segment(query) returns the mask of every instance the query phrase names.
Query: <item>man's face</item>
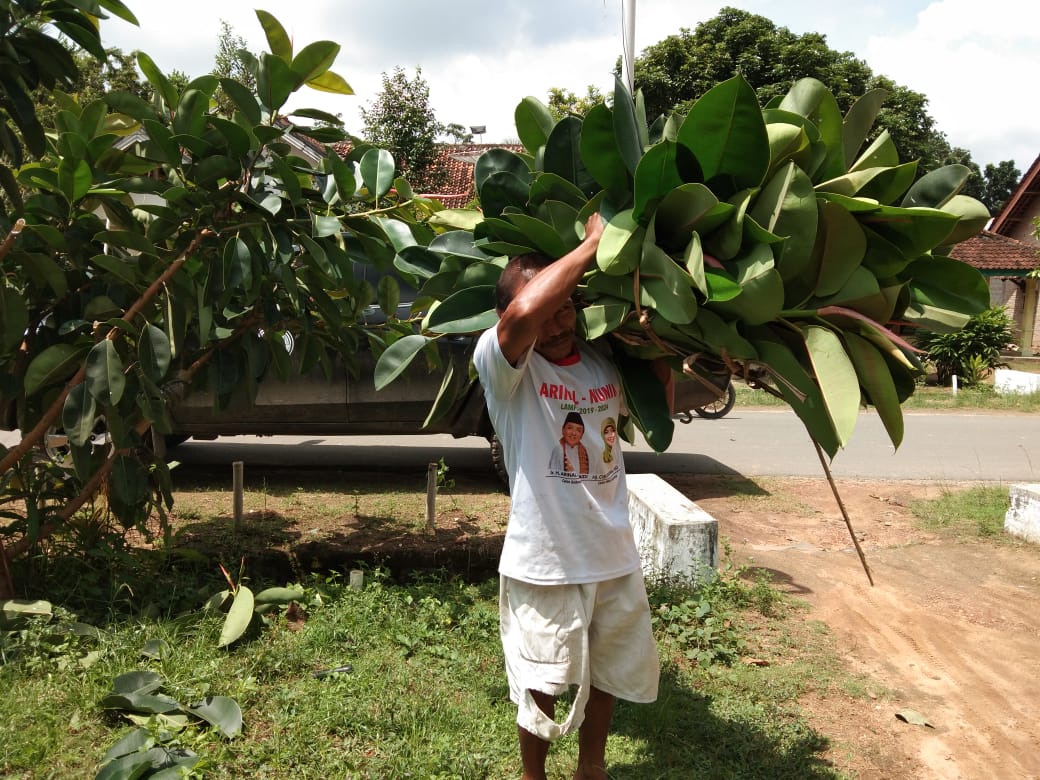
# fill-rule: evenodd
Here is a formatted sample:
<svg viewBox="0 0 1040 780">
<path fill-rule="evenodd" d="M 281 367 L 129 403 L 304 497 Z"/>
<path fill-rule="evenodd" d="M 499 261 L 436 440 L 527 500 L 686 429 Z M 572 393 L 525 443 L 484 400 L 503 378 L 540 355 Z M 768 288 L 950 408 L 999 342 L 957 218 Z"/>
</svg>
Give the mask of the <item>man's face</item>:
<svg viewBox="0 0 1040 780">
<path fill-rule="evenodd" d="M 569 422 L 564 424 L 563 429 L 563 437 L 568 446 L 576 446 L 580 441 L 583 435 L 584 427 L 578 423 Z"/>
<path fill-rule="evenodd" d="M 554 316 L 543 324 L 535 343 L 535 351 L 547 359 L 553 361 L 563 360 L 570 356 L 575 348 L 576 311 L 573 302 L 569 301 L 556 312 Z"/>
</svg>

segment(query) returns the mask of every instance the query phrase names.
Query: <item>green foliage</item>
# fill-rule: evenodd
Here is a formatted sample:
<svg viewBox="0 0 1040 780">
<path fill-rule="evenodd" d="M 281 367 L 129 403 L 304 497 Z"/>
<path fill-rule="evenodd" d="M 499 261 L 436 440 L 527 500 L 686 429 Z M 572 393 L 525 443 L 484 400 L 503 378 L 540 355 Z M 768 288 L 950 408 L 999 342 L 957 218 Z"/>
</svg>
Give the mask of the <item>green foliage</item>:
<svg viewBox="0 0 1040 780">
<path fill-rule="evenodd" d="M 1003 532 L 1005 517 L 1010 504 L 1007 486 L 980 486 L 958 491 L 946 490 L 937 499 L 916 501 L 909 507 L 924 527 L 934 530 L 941 529 L 971 538 L 980 537 L 999 537 Z"/>
<path fill-rule="evenodd" d="M 928 360 L 935 365 L 940 384 L 950 384 L 952 375 L 957 375 L 962 383 L 970 387 L 980 383 L 991 374 L 992 370 L 1003 365 L 1002 353 L 1014 344 L 1014 323 L 1003 306 L 994 306 L 972 317 L 962 329 L 953 333 L 921 332 L 916 339 L 917 346 L 925 351 Z"/>
<path fill-rule="evenodd" d="M 658 452 L 670 444 L 672 424 L 663 395 L 644 386 L 647 360 L 663 358 L 676 370 L 710 379 L 713 374 L 761 374 L 798 414 L 813 437 L 831 457 L 851 438 L 861 404 L 873 404 L 895 446 L 904 435 L 900 405 L 913 391 L 921 366 L 912 347 L 887 327 L 892 321 L 953 332 L 988 305 L 988 290 L 980 272 L 947 256 L 947 247 L 979 232 L 989 217 L 981 203 L 960 193 L 971 172 L 964 166 L 946 166 L 917 179 L 915 163 L 902 163 L 887 131 L 867 142 L 886 95 L 868 91 L 843 114 L 836 98 L 818 79 L 804 79 L 765 105 L 745 79 L 737 76 L 712 87 L 690 106 L 687 114 L 648 124 L 642 95 L 631 96 L 618 80 L 611 106 L 599 103 L 582 118 L 570 115 L 555 122 L 548 108 L 528 97 L 516 108 L 517 129 L 526 153 L 490 150 L 475 165 L 475 181 L 483 211 L 471 230 L 448 231 L 429 247 L 455 235 L 439 269 L 427 269 L 428 293 L 439 302 L 422 324 L 433 334 L 471 332 L 489 326 L 496 318 L 491 285 L 506 256 L 534 250 L 557 258 L 579 244 L 587 217 L 597 211 L 606 222 L 595 263 L 578 288 L 588 308 L 580 314 L 585 333 L 610 337 L 636 424 Z M 384 353 L 386 375 L 399 375 L 410 358 L 403 349 Z"/>
<path fill-rule="evenodd" d="M 228 740 L 240 736 L 243 724 L 241 708 L 235 700 L 224 696 L 208 696 L 194 703 L 183 704 L 161 691 L 168 683 L 163 676 L 149 669 L 120 674 L 114 679 L 112 689 L 101 699 L 100 706 L 105 710 L 120 713 L 139 726 L 126 734 L 107 750 L 95 780 L 130 780 L 137 778 L 183 776 L 200 762 L 200 756 L 186 745 L 190 724 L 207 723 Z"/>
<path fill-rule="evenodd" d="M 100 61 L 105 58 L 98 30 L 98 19 L 108 18 L 105 11 L 136 24 L 135 16 L 118 0 L 99 0 L 91 4 L 62 0 L 40 3 L 33 0 L 10 0 L 0 6 L 0 70 L 5 76 L 0 82 L 0 173 L 4 191 L 14 202 L 18 201 L 8 165 L 16 169 L 23 164 L 26 149 L 32 157 L 42 157 L 47 147 L 44 128 L 37 115 L 32 93 L 38 88 L 71 90 L 76 85 L 78 70 L 72 54 L 61 39 L 66 39 Z"/>
<path fill-rule="evenodd" d="M 415 76 L 410 79 L 403 68 L 396 67 L 391 75 L 382 74 L 382 89 L 368 107 L 361 109 L 365 140 L 389 150 L 393 154 L 398 166 L 397 172 L 411 181 L 423 191 L 435 190 L 439 183 L 432 167 L 436 157 L 436 137 L 446 129 L 437 119 L 429 97 L 429 85 L 423 77 L 421 68 L 416 68 Z"/>
<path fill-rule="evenodd" d="M 353 273 L 357 262 L 389 268 L 406 245 L 421 253 L 434 234 L 423 224 L 440 206 L 413 196 L 407 181 L 393 178 L 394 161 L 386 151 L 360 144 L 345 161 L 331 150 L 308 159 L 294 153 L 290 133 L 329 143 L 347 138 L 335 117 L 314 109 L 297 108 L 287 117 L 281 113 L 290 96 L 304 86 L 349 95 L 350 86 L 331 69 L 340 46 L 325 40 L 296 49 L 279 21 L 262 10 L 256 13 L 272 50 L 250 63 L 247 80 L 207 75 L 182 84 L 142 52 L 135 57 L 151 93 L 107 88 L 100 99 L 72 96 L 77 76 L 75 61 L 59 44 L 33 28 L 53 22 L 55 29 L 101 58 L 94 27 L 78 9 L 89 4 L 58 1 L 47 5 L 14 3 L 20 19 L 5 29 L 9 45 L 24 56 L 3 66 L 20 74 L 27 88 L 61 86 L 53 136 L 47 138 L 15 97 L 0 105 L 6 159 L 16 167 L 0 171 L 13 209 L 0 215 L 0 232 L 13 238 L 3 249 L 4 275 L 0 289 L 0 404 L 6 426 L 19 428 L 27 438 L 16 449 L 2 451 L 4 538 L 8 558 L 25 553 L 43 537 L 66 524 L 104 486 L 105 511 L 124 528 L 145 528 L 150 516 L 164 520 L 173 498 L 169 466 L 147 450 L 149 431 L 168 429 L 168 407 L 195 389 L 209 390 L 217 410 L 252 402 L 261 381 L 342 361 L 353 372 L 359 345 L 368 342 L 377 350 L 393 343 L 408 327 L 394 322 L 369 338 L 358 314 L 372 301 L 372 287 Z M 33 444 L 64 453 L 63 466 L 34 457 Z M 118 0 L 99 0 L 98 7 L 133 20 Z M 18 130 L 37 161 L 25 162 L 12 131 Z M 234 109 L 225 113 L 212 101 L 219 87 Z M 86 33 L 74 35 L 68 20 L 83 22 Z M 284 334 L 292 333 L 297 350 L 289 355 Z"/>
<path fill-rule="evenodd" d="M 258 58 L 248 48 L 248 42 L 241 36 L 236 34 L 232 26 L 221 18 L 221 32 L 218 39 L 217 51 L 214 57 L 213 75 L 223 79 L 230 79 L 250 90 L 255 89 Z M 234 101 L 223 89 L 219 89 L 215 95 L 219 113 L 224 116 L 232 116 L 235 109 Z"/>
<path fill-rule="evenodd" d="M 587 85 L 585 94 L 580 96 L 569 90 L 557 87 L 550 88 L 547 97 L 549 110 L 554 120 L 559 120 L 570 114 L 584 117 L 592 107 L 605 101 L 604 97 L 599 88 L 593 85 Z"/>
<path fill-rule="evenodd" d="M 306 590 L 322 593 L 321 605 L 308 606 L 308 620 L 298 631 L 278 623 L 246 644 L 216 648 L 222 616 L 191 611 L 152 619 L 130 618 L 110 621 L 103 641 L 91 640 L 90 649 L 100 651 L 88 667 L 83 653 L 68 653 L 68 665 L 59 673 L 52 660 L 30 667 L 25 656 L 0 668 L 0 774 L 29 777 L 41 767 L 58 777 L 94 777 L 109 750 L 121 752 L 138 741 L 144 753 L 156 747 L 197 753 L 196 773 L 206 777 L 255 777 L 289 770 L 297 777 L 345 777 L 500 778 L 517 773 L 515 708 L 509 703 L 497 627 L 497 579 L 469 583 L 443 573 L 406 583 L 395 583 L 384 570 L 368 570 L 363 590 L 351 590 L 339 575 L 309 579 Z M 660 645 L 664 670 L 658 702 L 650 705 L 618 705 L 607 757 L 608 767 L 638 777 L 666 777 L 689 772 L 720 777 L 733 773 L 733 755 L 740 755 L 741 775 L 748 777 L 839 777 L 838 772 L 820 769 L 827 745 L 793 703 L 806 688 L 826 694 L 819 669 L 841 678 L 841 666 L 820 639 L 760 642 L 764 634 L 779 638 L 800 627 L 780 615 L 751 631 L 758 610 L 741 608 L 746 588 L 738 580 L 723 589 L 734 598 L 713 596 L 764 666 L 691 664 L 664 636 Z M 239 703 L 245 728 L 230 741 L 206 721 L 180 711 L 156 715 L 104 710 L 98 706 L 128 669 L 162 675 L 157 691 L 184 706 L 222 695 Z M 550 755 L 549 776 L 570 776 L 579 746 L 576 735 L 559 741 Z M 141 655 L 153 641 L 166 647 L 159 658 Z"/>
<path fill-rule="evenodd" d="M 889 94 L 877 118 L 878 131 L 887 130 L 902 159 L 919 161 L 918 174 L 956 163 L 965 165 L 973 172 L 964 192 L 982 202 L 994 215 L 1019 179 L 1013 161 L 1004 161 L 981 172 L 967 151 L 952 147 L 927 110 L 927 97 L 874 72 L 867 64 L 850 53 L 830 49 L 825 36 L 818 33 L 796 34 L 786 27 L 779 27 L 766 17 L 726 6 L 714 17 L 647 47 L 635 60 L 635 87 L 643 92 L 649 118 L 676 112 L 686 114 L 692 105 L 717 84 L 738 75 L 747 80 L 765 103 L 783 96 L 794 82 L 810 75 L 824 83 L 833 94 L 842 113 L 847 112 L 859 96 L 877 88 Z"/>
</svg>

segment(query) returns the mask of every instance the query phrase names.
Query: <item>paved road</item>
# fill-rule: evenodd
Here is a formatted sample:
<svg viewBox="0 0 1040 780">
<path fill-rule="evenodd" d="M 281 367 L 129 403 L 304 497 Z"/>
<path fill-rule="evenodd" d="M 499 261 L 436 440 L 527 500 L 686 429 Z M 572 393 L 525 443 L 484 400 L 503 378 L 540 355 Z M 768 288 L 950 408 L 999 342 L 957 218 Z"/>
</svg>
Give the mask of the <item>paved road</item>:
<svg viewBox="0 0 1040 780">
<path fill-rule="evenodd" d="M 851 442 L 830 464 L 837 477 L 952 481 L 1040 482 L 1040 415 L 950 414 L 906 414 L 904 444 L 895 452 L 876 414 L 863 412 Z M 672 449 L 658 456 L 641 441 L 626 451 L 626 463 L 630 472 L 737 474 L 748 476 L 824 476 L 818 457 L 800 421 L 788 410 L 743 410 L 738 408 L 725 418 L 713 421 L 696 418 L 688 425 L 677 424 Z M 226 466 L 237 459 L 256 466 L 289 465 L 321 465 L 337 468 L 420 469 L 442 457 L 452 469 L 472 471 L 491 470 L 487 444 L 479 438 L 458 440 L 445 436 L 353 437 L 230 437 L 211 442 L 190 441 L 170 451 L 170 456 L 186 464 Z"/>
<path fill-rule="evenodd" d="M 851 442 L 830 464 L 835 476 L 845 478 L 959 481 L 1040 482 L 1040 415 L 914 413 L 905 415 L 906 432 L 903 445 L 895 452 L 874 412 L 863 412 Z M 656 455 L 641 440 L 625 454 L 629 472 L 736 474 L 747 476 L 823 476 L 823 470 L 801 422 L 788 410 L 745 410 L 738 408 L 725 418 L 713 421 L 696 418 L 688 425 L 677 424 L 673 446 L 666 454 Z M 425 471 L 426 464 L 443 458 L 452 470 L 491 471 L 488 446 L 482 439 L 456 439 L 442 435 L 384 437 L 228 437 L 213 441 L 190 441 L 170 451 L 169 455 L 187 466 L 228 467 L 237 459 L 254 466 L 324 466 L 332 468 L 364 468 Z M 5 445 L 17 440 L 17 434 L 2 433 L 0 439 Z"/>
</svg>

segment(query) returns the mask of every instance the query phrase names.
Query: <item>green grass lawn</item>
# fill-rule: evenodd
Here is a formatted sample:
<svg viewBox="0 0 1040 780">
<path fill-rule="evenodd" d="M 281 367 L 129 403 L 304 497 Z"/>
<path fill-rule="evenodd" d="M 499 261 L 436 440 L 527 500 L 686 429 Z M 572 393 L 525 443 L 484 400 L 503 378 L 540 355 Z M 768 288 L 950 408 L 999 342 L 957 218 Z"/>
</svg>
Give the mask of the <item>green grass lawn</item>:
<svg viewBox="0 0 1040 780">
<path fill-rule="evenodd" d="M 1 633 L 0 776 L 7 778 L 87 778 L 95 776 L 109 747 L 138 727 L 155 743 L 198 754 L 193 776 L 250 778 L 501 778 L 518 776 L 514 705 L 509 702 L 497 632 L 496 581 L 468 583 L 440 574 L 409 584 L 394 584 L 379 572 L 369 572 L 363 590 L 350 589 L 339 577 L 306 580 L 306 622 L 299 626 L 281 617 L 254 628 L 228 650 L 216 647 L 225 615 L 197 609 L 219 581 L 200 587 L 197 578 L 140 563 L 136 574 L 125 569 L 108 611 L 78 617 L 101 628 L 100 637 L 53 633 L 59 619 Z M 726 572 L 714 583 L 698 591 L 661 585 L 651 591 L 663 668 L 660 698 L 654 705 L 619 704 L 607 755 L 613 778 L 835 778 L 844 776 L 824 761 L 829 740 L 812 729 L 797 697 L 847 689 L 829 636 L 809 621 L 790 619 L 793 608 L 766 584 L 744 580 L 737 572 Z M 162 675 L 161 693 L 186 704 L 210 696 L 231 697 L 241 707 L 245 728 L 230 740 L 203 722 L 171 723 L 162 716 L 138 716 L 134 726 L 123 712 L 100 707 L 118 674 L 145 669 Z M 570 735 L 552 749 L 549 766 L 551 778 L 570 777 L 576 757 L 576 738 Z M 744 655 L 767 660 L 765 666 L 742 663 Z M 196 593 L 197 606 L 183 610 L 188 592 Z M 350 669 L 317 678 L 314 673 L 344 666 Z M 85 579 L 105 579 L 96 571 Z"/>
</svg>

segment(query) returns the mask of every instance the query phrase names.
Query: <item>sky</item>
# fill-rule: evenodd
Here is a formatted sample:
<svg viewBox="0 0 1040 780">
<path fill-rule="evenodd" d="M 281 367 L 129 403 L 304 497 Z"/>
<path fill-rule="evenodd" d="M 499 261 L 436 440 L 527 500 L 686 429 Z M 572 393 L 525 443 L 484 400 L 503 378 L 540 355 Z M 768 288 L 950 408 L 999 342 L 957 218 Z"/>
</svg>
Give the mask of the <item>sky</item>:
<svg viewBox="0 0 1040 780">
<path fill-rule="evenodd" d="M 257 52 L 268 49 L 254 9 L 261 8 L 277 17 L 299 48 L 315 40 L 332 40 L 342 48 L 333 69 L 353 87 L 353 96 L 332 96 L 304 88 L 291 105 L 318 108 L 342 116 L 348 133 L 361 134 L 360 109 L 369 107 L 380 92 L 383 74 L 402 66 L 411 78 L 419 67 L 430 88 L 430 101 L 439 122 L 487 127 L 475 140 L 492 143 L 517 139 L 512 113 L 523 98 L 531 95 L 547 103 L 549 87 L 561 87 L 582 95 L 591 83 L 607 93 L 613 89 L 612 67 L 624 48 L 624 0 L 451 0 L 439 4 L 423 0 L 181 0 L 169 3 L 152 0 L 124 0 L 141 22 L 139 28 L 114 18 L 101 24 L 105 45 L 147 52 L 165 73 L 177 69 L 193 77 L 211 71 L 223 20 Z M 1040 68 L 1040 4 L 1021 0 L 861 0 L 857 3 L 809 0 L 762 0 L 722 3 L 699 0 L 627 0 L 635 4 L 635 53 L 686 27 L 691 30 L 727 5 L 759 14 L 796 33 L 821 32 L 832 49 L 852 52 L 874 71 L 928 97 L 928 110 L 952 146 L 966 148 L 979 166 L 1011 159 L 1023 174 L 1040 153 L 1040 101 L 1035 98 Z"/>
</svg>

